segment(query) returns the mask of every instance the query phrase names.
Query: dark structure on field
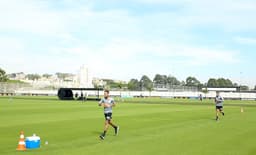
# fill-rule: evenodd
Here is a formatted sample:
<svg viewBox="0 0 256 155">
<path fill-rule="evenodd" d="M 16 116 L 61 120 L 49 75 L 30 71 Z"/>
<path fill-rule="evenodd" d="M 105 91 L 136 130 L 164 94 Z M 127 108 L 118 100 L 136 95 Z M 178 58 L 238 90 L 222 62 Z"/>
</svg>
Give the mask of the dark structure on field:
<svg viewBox="0 0 256 155">
<path fill-rule="evenodd" d="M 100 100 L 99 91 L 101 91 L 104 89 L 100 88 L 60 88 L 58 91 L 58 96 L 60 100 L 94 100 L 98 101 Z M 83 94 L 83 91 L 95 91 L 97 92 L 95 96 L 91 97 L 92 96 L 88 96 L 85 94 Z M 82 92 L 80 94 L 76 93 L 74 95 L 74 91 L 78 91 Z"/>
</svg>

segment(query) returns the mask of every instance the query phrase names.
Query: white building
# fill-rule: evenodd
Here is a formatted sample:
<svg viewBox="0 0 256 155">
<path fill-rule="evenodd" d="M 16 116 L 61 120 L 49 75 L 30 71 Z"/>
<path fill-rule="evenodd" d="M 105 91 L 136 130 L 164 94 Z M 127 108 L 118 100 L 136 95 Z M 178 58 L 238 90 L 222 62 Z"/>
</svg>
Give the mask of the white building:
<svg viewBox="0 0 256 155">
<path fill-rule="evenodd" d="M 88 68 L 84 65 L 82 66 L 81 66 L 79 71 L 78 74 L 77 78 L 78 78 L 77 82 L 78 82 L 80 88 L 88 88 L 93 87 L 92 84 L 92 79 L 90 73 L 89 75 L 89 71 Z"/>
</svg>

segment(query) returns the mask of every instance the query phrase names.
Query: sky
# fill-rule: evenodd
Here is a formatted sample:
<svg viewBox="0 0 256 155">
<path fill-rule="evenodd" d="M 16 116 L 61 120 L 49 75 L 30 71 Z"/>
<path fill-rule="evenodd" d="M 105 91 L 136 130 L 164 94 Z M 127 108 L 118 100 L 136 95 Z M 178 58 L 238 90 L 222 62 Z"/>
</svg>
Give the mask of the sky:
<svg viewBox="0 0 256 155">
<path fill-rule="evenodd" d="M 146 75 L 153 79 L 156 74 L 172 75 L 183 81 L 189 76 L 194 76 L 203 83 L 207 82 L 209 78 L 228 78 L 235 82 L 255 87 L 256 83 L 256 74 L 255 70 L 256 46 L 256 0 L 217 0 L 213 1 L 195 0 L 79 0 L 0 0 L 0 67 L 8 73 L 22 72 L 43 74 L 48 73 L 53 74 L 57 72 L 76 73 L 82 65 L 88 66 L 89 70 L 93 77 L 108 78 L 127 81 L 133 78 L 141 79 L 142 75 Z"/>
</svg>

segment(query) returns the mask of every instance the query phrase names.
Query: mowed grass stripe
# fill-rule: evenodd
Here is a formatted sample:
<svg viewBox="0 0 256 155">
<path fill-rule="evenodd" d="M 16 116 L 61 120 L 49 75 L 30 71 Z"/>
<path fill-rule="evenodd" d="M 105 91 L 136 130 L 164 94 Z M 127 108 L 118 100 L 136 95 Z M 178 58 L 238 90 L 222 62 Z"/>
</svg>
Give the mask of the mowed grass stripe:
<svg viewBox="0 0 256 155">
<path fill-rule="evenodd" d="M 214 119 L 214 105 L 185 105 L 161 104 L 161 99 L 152 104 L 120 103 L 114 110 L 114 121 L 119 124 L 121 128 L 119 136 L 114 136 L 113 129 L 110 129 L 104 141 L 99 140 L 98 136 L 102 130 L 104 118 L 102 109 L 97 106 L 97 102 L 82 102 L 50 100 L 34 99 L 13 99 L 13 103 L 8 103 L 10 99 L 0 99 L 1 112 L 4 111 L 0 117 L 1 122 L 0 129 L 1 137 L 0 154 L 97 154 L 136 154 L 140 155 L 157 154 L 203 154 L 222 154 L 226 155 L 235 154 L 255 154 L 255 134 L 256 128 L 255 123 L 255 116 L 256 108 L 250 107 L 244 108 L 244 113 L 240 113 L 240 107 L 236 106 L 231 106 L 225 107 L 226 115 L 218 123 Z M 25 131 L 26 137 L 36 132 L 41 138 L 42 144 L 40 149 L 26 151 L 25 153 L 15 151 L 16 149 L 21 128 Z M 48 141 L 49 145 L 44 145 L 44 141 Z M 33 109 L 34 113 L 27 113 Z"/>
</svg>

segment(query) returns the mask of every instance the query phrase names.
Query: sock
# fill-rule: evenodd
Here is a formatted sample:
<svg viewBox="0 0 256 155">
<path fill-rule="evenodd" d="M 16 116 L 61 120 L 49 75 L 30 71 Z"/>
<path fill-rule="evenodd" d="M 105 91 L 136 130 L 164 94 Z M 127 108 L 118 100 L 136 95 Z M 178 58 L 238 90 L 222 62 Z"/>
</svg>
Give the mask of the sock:
<svg viewBox="0 0 256 155">
<path fill-rule="evenodd" d="M 117 126 L 111 123 L 110 125 L 114 128 L 117 128 Z"/>
<path fill-rule="evenodd" d="M 104 131 L 102 135 L 103 136 L 107 135 L 106 134 L 106 131 Z"/>
</svg>

